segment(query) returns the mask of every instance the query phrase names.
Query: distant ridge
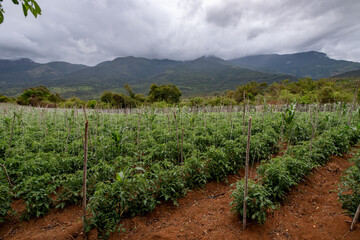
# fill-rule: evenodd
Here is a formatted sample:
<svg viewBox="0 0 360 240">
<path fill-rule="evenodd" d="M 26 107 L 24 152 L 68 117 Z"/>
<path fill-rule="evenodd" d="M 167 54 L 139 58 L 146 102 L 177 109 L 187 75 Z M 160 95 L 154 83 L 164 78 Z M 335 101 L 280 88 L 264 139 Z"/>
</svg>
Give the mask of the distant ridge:
<svg viewBox="0 0 360 240">
<path fill-rule="evenodd" d="M 44 85 L 65 97 L 77 96 L 83 99 L 90 99 L 97 98 L 105 91 L 124 92 L 123 87 L 125 83 L 130 84 L 135 92 L 147 94 L 151 84 L 176 84 L 185 96 L 195 96 L 219 93 L 229 89 L 233 89 L 250 81 L 265 82 L 269 84 L 287 79 L 294 80 L 301 77 L 307 77 L 318 78 L 327 77 L 353 70 L 360 69 L 360 63 L 331 59 L 324 53 L 311 52 L 281 55 L 277 54 L 250 56 L 227 61 L 215 56 L 205 56 L 189 61 L 177 61 L 166 59 L 159 60 L 135 57 L 118 57 L 113 60 L 102 62 L 95 66 L 91 67 L 79 64 L 73 64 L 65 62 L 52 62 L 43 64 L 37 63 L 27 58 L 11 60 L 0 60 L 0 93 L 9 96 L 19 95 L 24 88 L 40 85 Z"/>
<path fill-rule="evenodd" d="M 360 69 L 352 71 L 351 71 L 336 75 L 332 76 L 332 78 L 341 78 L 356 77 L 360 77 Z"/>
<path fill-rule="evenodd" d="M 271 73 L 275 73 L 290 74 L 295 76 L 298 78 L 302 78 L 309 77 L 315 79 L 326 78 L 331 76 L 349 71 L 355 70 L 360 68 L 360 63 L 348 61 L 331 59 L 325 53 L 313 51 L 299 53 L 279 55 L 279 54 L 260 55 L 250 56 L 230 60 L 231 63 L 235 65 L 255 70 Z"/>
<path fill-rule="evenodd" d="M 136 93 L 140 93 L 147 94 L 151 84 L 155 83 L 160 84 L 176 84 L 183 93 L 184 96 L 190 96 L 207 95 L 235 88 L 250 81 L 264 82 L 271 83 L 285 79 L 296 80 L 293 76 L 281 74 L 272 74 L 255 71 L 234 66 L 229 62 L 214 56 L 206 56 L 190 61 L 175 61 L 166 59 L 162 60 L 131 57 L 122 57 L 100 63 L 93 67 L 55 62 L 44 64 L 16 61 L 20 70 L 9 73 L 4 71 L 0 71 L 0 94 L 4 94 L 9 96 L 13 96 L 20 93 L 23 88 L 39 85 L 44 85 L 65 97 L 77 96 L 86 99 L 98 98 L 105 91 L 111 91 L 120 92 L 124 91 L 123 87 L 125 83 L 130 84 Z M 3 65 L 10 63 L 4 61 Z"/>
</svg>

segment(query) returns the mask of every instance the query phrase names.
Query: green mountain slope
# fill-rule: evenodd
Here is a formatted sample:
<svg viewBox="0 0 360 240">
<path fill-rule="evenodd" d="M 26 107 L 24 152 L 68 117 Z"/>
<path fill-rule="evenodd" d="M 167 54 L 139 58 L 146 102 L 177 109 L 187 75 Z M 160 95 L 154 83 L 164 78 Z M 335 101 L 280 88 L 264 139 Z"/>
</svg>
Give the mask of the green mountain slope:
<svg viewBox="0 0 360 240">
<path fill-rule="evenodd" d="M 209 93 L 220 92 L 230 89 L 234 89 L 237 86 L 245 84 L 250 81 L 263 82 L 270 84 L 274 82 L 284 80 L 286 79 L 295 80 L 295 77 L 289 75 L 273 74 L 264 73 L 243 68 L 232 66 L 227 62 L 218 58 L 212 57 L 203 57 L 192 61 L 184 62 L 152 78 L 151 81 L 158 84 L 166 84 L 170 83 L 175 84 L 179 87 L 185 96 L 204 95 Z"/>
<path fill-rule="evenodd" d="M 343 78 L 356 77 L 360 77 L 360 69 L 352 71 L 351 71 L 336 75 L 335 75 L 330 78 Z"/>
<path fill-rule="evenodd" d="M 120 92 L 124 91 L 123 87 L 126 82 L 132 86 L 141 86 L 139 87 L 132 87 L 135 92 L 147 93 L 149 89 L 150 84 L 143 84 L 149 79 L 157 74 L 167 70 L 167 69 L 180 63 L 180 62 L 169 60 L 152 60 L 143 58 L 127 57 L 123 58 L 117 58 L 112 61 L 103 62 L 95 66 L 84 69 L 68 74 L 61 78 L 56 78 L 49 81 L 42 81 L 42 84 L 48 86 L 53 90 L 60 93 L 65 97 L 77 96 L 86 99 L 99 97 L 105 90 L 110 91 Z"/>
<path fill-rule="evenodd" d="M 101 63 L 96 66 L 71 73 L 62 78 L 54 79 L 50 81 L 43 81 L 44 85 L 48 86 L 65 97 L 78 96 L 84 99 L 94 98 L 98 97 L 106 90 L 118 92 L 124 92 L 123 85 L 126 83 L 130 84 L 136 93 L 140 93 L 147 94 L 152 83 L 163 84 L 176 84 L 185 96 L 205 95 L 234 88 L 249 81 L 267 82 L 269 83 L 294 77 L 286 75 L 278 75 L 263 73 L 232 66 L 226 61 L 222 59 L 214 57 L 204 57 L 191 61 L 184 62 L 167 60 L 153 60 L 141 58 L 127 57 L 125 58 L 118 58 L 114 60 Z"/>
<path fill-rule="evenodd" d="M 263 55 L 246 57 L 228 61 L 212 56 L 203 57 L 190 61 L 183 61 L 163 60 L 129 57 L 123 57 L 101 63 L 93 67 L 62 62 L 52 62 L 44 64 L 36 63 L 29 59 L 7 60 L 0 60 L 0 95 L 15 96 L 21 93 L 22 89 L 43 84 L 64 97 L 76 96 L 84 99 L 98 98 L 104 91 L 125 92 L 123 88 L 125 83 L 130 84 L 135 92 L 147 94 L 151 84 L 174 84 L 178 86 L 185 96 L 209 95 L 229 89 L 233 89 L 250 81 L 265 82 L 269 84 L 286 79 L 294 80 L 298 77 L 307 77 L 318 78 L 352 70 L 360 68 L 360 63 L 335 60 L 328 58 L 325 53 L 313 52 L 283 55 Z"/>
<path fill-rule="evenodd" d="M 230 60 L 233 65 L 260 71 L 271 73 L 280 73 L 293 75 L 299 78 L 310 77 L 315 79 L 324 78 L 349 71 L 355 70 L 360 68 L 360 63 L 341 60 L 335 60 L 328 57 L 325 53 L 312 51 L 308 52 L 280 55 L 276 54 L 251 56 Z"/>
<path fill-rule="evenodd" d="M 5 94 L 10 96 L 15 95 L 20 93 L 22 89 L 30 87 L 41 84 L 42 81 L 49 81 L 49 80 L 62 77 L 69 73 L 83 69 L 88 67 L 84 65 L 65 63 L 67 62 L 52 62 L 44 64 L 36 63 L 29 59 L 25 59 L 9 60 L 0 60 L 0 94 Z"/>
</svg>

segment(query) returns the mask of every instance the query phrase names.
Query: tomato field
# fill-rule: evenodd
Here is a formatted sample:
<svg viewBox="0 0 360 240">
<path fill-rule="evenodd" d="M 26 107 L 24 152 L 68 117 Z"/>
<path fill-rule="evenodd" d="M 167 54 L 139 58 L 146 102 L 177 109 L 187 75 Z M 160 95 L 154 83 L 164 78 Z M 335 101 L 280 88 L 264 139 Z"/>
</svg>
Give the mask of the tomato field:
<svg viewBox="0 0 360 240">
<path fill-rule="evenodd" d="M 357 107 L 342 104 L 302 106 L 291 105 L 285 106 L 263 106 L 259 108 L 247 106 L 244 112 L 243 107 L 190 108 L 106 110 L 68 109 L 47 109 L 4 105 L 0 106 L 0 198 L 0 222 L 6 222 L 9 217 L 14 214 L 11 204 L 15 199 L 23 199 L 26 208 L 19 218 L 25 220 L 46 215 L 53 207 L 62 209 L 75 204 L 80 204 L 83 196 L 83 181 L 84 149 L 87 154 L 86 220 L 84 226 L 85 231 L 96 229 L 100 238 L 107 238 L 111 232 L 122 229 L 121 220 L 150 212 L 160 203 L 170 201 L 174 204 L 190 190 L 203 187 L 208 181 L 224 181 L 228 174 L 236 174 L 244 167 L 246 154 L 248 118 L 252 117 L 250 153 L 250 170 L 257 173 L 249 183 L 247 200 L 248 209 L 246 213 L 247 218 L 262 224 L 266 221 L 266 213 L 277 206 L 285 198 L 292 187 L 297 184 L 316 167 L 326 164 L 332 155 L 339 155 L 347 151 L 349 147 L 357 143 L 360 137 L 360 113 Z M 343 182 L 349 191 L 340 191 L 339 195 L 344 207 L 354 214 L 358 193 L 359 176 L 357 171 L 349 169 L 349 173 L 358 177 L 345 177 Z M 244 198 L 244 181 L 240 180 L 233 191 L 231 206 L 234 214 L 243 215 L 242 209 Z M 278 151 L 285 151 L 285 155 L 272 158 Z M 88 122 L 88 129 L 85 134 L 85 122 Z M 288 147 L 282 150 L 285 141 Z"/>
</svg>

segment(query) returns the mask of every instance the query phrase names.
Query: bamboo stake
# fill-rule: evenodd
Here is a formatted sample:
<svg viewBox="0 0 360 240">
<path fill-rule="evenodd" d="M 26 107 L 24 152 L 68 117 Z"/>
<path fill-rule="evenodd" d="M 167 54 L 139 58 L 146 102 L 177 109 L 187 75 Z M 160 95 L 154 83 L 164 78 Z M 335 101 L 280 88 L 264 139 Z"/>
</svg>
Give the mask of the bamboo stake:
<svg viewBox="0 0 360 240">
<path fill-rule="evenodd" d="M 283 151 L 282 150 L 283 140 L 283 136 L 284 122 L 284 117 L 282 117 L 281 128 L 280 139 L 280 143 L 279 152 Z"/>
<path fill-rule="evenodd" d="M 248 190 L 248 180 L 249 162 L 250 143 L 251 129 L 251 125 L 252 119 L 250 115 L 249 120 L 248 132 L 247 141 L 247 150 L 246 154 L 245 173 L 245 189 L 244 194 L 243 213 L 243 229 L 247 228 L 246 227 L 246 211 L 247 205 L 246 201 Z"/>
<path fill-rule="evenodd" d="M 137 146 L 139 146 L 139 143 L 140 139 L 139 141 L 140 129 L 140 121 L 141 117 L 139 117 L 138 122 L 137 137 Z"/>
<path fill-rule="evenodd" d="M 356 212 L 352 222 L 350 230 L 352 231 L 354 228 L 354 227 L 358 220 L 360 215 L 360 203 L 359 205 Z"/>
<path fill-rule="evenodd" d="M 96 109 L 96 124 L 95 137 L 95 141 L 94 146 L 95 144 L 94 148 L 95 146 L 95 156 L 97 160 L 97 149 L 98 133 L 99 117 L 99 113 Z"/>
<path fill-rule="evenodd" d="M 44 108 L 41 112 L 41 119 L 43 126 L 44 132 L 45 130 L 44 136 L 46 139 L 48 128 L 47 130 L 46 123 L 46 114 L 45 117 L 43 116 L 44 110 Z"/>
<path fill-rule="evenodd" d="M 341 101 L 340 104 L 339 117 L 340 118 L 339 121 L 340 123 L 342 119 L 342 110 L 343 104 Z"/>
<path fill-rule="evenodd" d="M 85 147 L 84 134 L 81 134 L 82 140 L 82 144 L 84 150 Z"/>
<path fill-rule="evenodd" d="M 44 110 L 41 110 L 41 120 L 39 120 L 39 125 L 43 124 L 42 133 L 44 132 L 44 127 L 43 114 Z"/>
<path fill-rule="evenodd" d="M 11 181 L 6 168 L 5 165 L 4 165 L 0 163 L 0 165 L 4 170 L 7 178 L 8 184 L 9 182 L 9 186 L 11 189 L 13 185 Z"/>
<path fill-rule="evenodd" d="M 204 121 L 204 127 L 206 130 L 206 108 L 205 108 L 203 113 Z"/>
<path fill-rule="evenodd" d="M 93 152 L 93 148 L 91 140 L 91 135 L 90 128 L 88 128 L 88 139 L 91 151 L 92 152 Z M 86 106 L 84 106 L 83 109 L 84 113 L 85 121 L 88 122 L 86 110 Z"/>
<path fill-rule="evenodd" d="M 16 115 L 14 111 L 14 113 L 13 120 L 11 130 L 9 144 L 8 150 L 9 148 L 10 150 L 11 146 L 13 133 L 15 120 Z"/>
<path fill-rule="evenodd" d="M 65 153 L 67 153 L 68 140 L 69 140 L 70 135 L 72 127 L 72 126 L 71 122 L 69 125 L 69 129 L 68 134 L 66 140 L 65 149 Z"/>
<path fill-rule="evenodd" d="M 86 123 L 88 121 L 86 111 L 86 107 L 85 106 L 81 107 L 83 108 L 84 116 L 85 119 L 84 119 Z"/>
<path fill-rule="evenodd" d="M 183 146 L 184 132 L 184 128 L 182 128 L 182 132 L 181 145 L 181 162 L 180 162 L 182 166 L 183 164 Z"/>
<path fill-rule="evenodd" d="M 170 117 L 168 113 L 167 115 L 168 119 L 168 124 L 169 132 L 171 135 L 171 126 Z"/>
<path fill-rule="evenodd" d="M 67 110 L 65 110 L 65 124 L 67 127 L 67 129 L 69 125 L 67 115 Z"/>
<path fill-rule="evenodd" d="M 83 219 L 84 225 L 85 227 L 86 219 L 86 205 L 87 203 L 86 198 L 87 184 L 86 186 L 87 172 L 87 154 L 88 148 L 87 143 L 88 125 L 88 121 L 86 121 L 85 126 L 84 149 L 84 160 L 83 177 Z"/>
<path fill-rule="evenodd" d="M 312 152 L 312 148 L 313 140 L 315 136 L 317 125 L 318 113 L 319 107 L 319 103 L 316 108 L 316 113 L 315 120 L 313 120 L 313 118 L 312 111 L 310 111 L 311 124 L 312 128 L 312 132 L 310 144 L 310 150 L 309 155 L 311 156 L 309 156 L 311 159 Z"/>
<path fill-rule="evenodd" d="M 360 80 L 360 78 L 357 83 L 357 87 L 356 87 L 354 99 L 350 109 L 350 114 L 348 122 L 348 126 L 350 126 L 351 121 L 352 117 L 352 112 L 355 105 L 357 99 L 358 91 Z"/>
<path fill-rule="evenodd" d="M 125 109 L 125 127 L 129 126 L 128 125 L 128 112 L 126 108 Z"/>
<path fill-rule="evenodd" d="M 232 113 L 230 112 L 228 112 L 230 123 L 231 126 L 230 139 L 232 139 L 233 128 Z"/>
<path fill-rule="evenodd" d="M 243 93 L 244 100 L 243 103 L 243 136 L 245 136 L 245 121 L 246 107 L 246 103 L 245 90 Z"/>
<path fill-rule="evenodd" d="M 177 138 L 177 151 L 179 155 L 179 139 L 178 128 L 176 114 L 174 111 L 174 116 L 176 128 Z M 179 159 L 179 156 L 178 157 Z"/>
</svg>

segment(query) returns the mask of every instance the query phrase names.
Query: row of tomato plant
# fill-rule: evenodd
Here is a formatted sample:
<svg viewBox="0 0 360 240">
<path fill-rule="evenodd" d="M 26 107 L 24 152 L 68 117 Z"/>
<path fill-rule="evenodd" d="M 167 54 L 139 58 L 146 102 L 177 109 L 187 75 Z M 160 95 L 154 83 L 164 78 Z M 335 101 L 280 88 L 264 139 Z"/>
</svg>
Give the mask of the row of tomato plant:
<svg viewBox="0 0 360 240">
<path fill-rule="evenodd" d="M 247 207 L 246 218 L 257 221 L 260 225 L 265 222 L 267 213 L 273 210 L 286 195 L 294 185 L 296 185 L 317 166 L 324 165 L 330 160 L 330 156 L 335 155 L 340 155 L 345 152 L 360 139 L 360 125 L 351 127 L 344 124 L 338 126 L 329 128 L 321 133 L 313 142 L 312 153 L 309 152 L 311 141 L 305 141 L 293 146 L 289 147 L 288 154 L 263 162 L 257 169 L 258 176 L 257 181 L 250 181 L 248 187 L 248 195 L 246 199 Z M 232 200 L 231 204 L 233 213 L 243 216 L 244 190 L 244 180 L 236 182 L 236 187 L 232 193 Z M 344 204 L 354 211 L 354 203 L 349 202 L 355 198 L 360 195 L 352 195 L 340 194 Z M 356 174 L 350 172 L 343 184 L 349 186 L 348 190 L 354 181 L 349 178 Z M 344 187 L 342 193 L 346 192 Z"/>
<path fill-rule="evenodd" d="M 96 111 L 88 112 L 86 116 L 79 110 L 44 110 L 20 108 L 15 111 L 8 109 L 1 114 L 0 131 L 0 162 L 6 166 L 14 187 L 10 189 L 2 170 L 0 177 L 0 221 L 4 221 L 7 215 L 12 213 L 10 202 L 16 199 L 23 199 L 27 208 L 21 217 L 27 219 L 33 216 L 45 215 L 53 206 L 63 208 L 69 204 L 78 204 L 82 196 L 83 141 L 81 135 L 86 117 L 90 123 L 90 132 L 88 168 L 88 211 L 90 215 L 87 224 L 88 229 L 96 226 L 101 236 L 106 236 L 118 227 L 122 217 L 131 216 L 151 211 L 158 202 L 170 200 L 174 202 L 186 193 L 187 189 L 202 186 L 207 182 L 213 180 L 221 181 L 230 173 L 235 173 L 243 166 L 245 158 L 245 140 L 242 113 L 236 112 L 190 112 L 186 109 L 176 109 L 175 112 L 159 114 L 150 109 L 138 114 L 114 114 L 100 113 Z M 250 154 L 251 162 L 269 158 L 277 149 L 282 120 L 282 114 L 269 112 L 254 116 Z M 311 130 L 307 113 L 297 113 L 290 128 L 287 124 L 283 133 L 294 143 L 308 140 Z M 319 117 L 319 132 L 339 125 L 337 113 L 321 113 Z M 181 165 L 181 154 L 183 161 Z"/>
<path fill-rule="evenodd" d="M 160 200 L 176 200 L 189 188 L 202 185 L 210 179 L 222 180 L 229 172 L 233 172 L 242 165 L 243 157 L 242 122 L 241 113 L 188 113 L 184 108 L 176 111 L 176 121 L 172 114 L 156 114 L 150 110 L 141 114 L 125 115 L 88 112 L 86 117 L 90 122 L 90 136 L 88 176 L 88 189 L 89 210 L 94 212 L 98 194 L 103 185 L 110 186 L 120 184 L 128 188 L 129 204 L 124 216 L 146 212 Z M 4 172 L 0 169 L 0 178 L 1 204 L 0 221 L 4 221 L 7 214 L 12 213 L 10 204 L 13 199 L 23 199 L 27 208 L 21 217 L 27 219 L 33 216 L 45 215 L 52 207 L 64 207 L 69 204 L 78 203 L 81 198 L 83 155 L 83 148 L 81 135 L 85 118 L 84 114 L 76 110 L 54 111 L 20 108 L 15 111 L 8 109 L 1 114 L 0 129 L 0 162 L 6 167 L 14 187 L 10 189 Z M 270 152 L 275 151 L 278 135 L 274 129 L 279 129 L 278 116 L 267 116 L 264 122 L 258 119 L 258 126 L 254 134 L 260 147 L 253 149 L 253 156 L 265 156 Z M 146 199 L 143 207 L 129 207 L 136 201 L 134 196 L 140 196 L 135 187 L 136 183 L 140 186 L 156 188 L 158 193 L 148 203 Z M 182 148 L 184 164 L 180 164 L 180 148 Z M 109 229 L 109 224 L 104 223 L 104 228 Z M 95 213 L 92 222 L 97 223 Z M 182 144 L 179 138 L 185 139 Z M 184 128 L 184 136 L 181 134 Z"/>
<path fill-rule="evenodd" d="M 351 167 L 347 169 L 345 173 L 342 177 L 339 185 L 338 194 L 341 203 L 343 208 L 352 216 L 354 216 L 360 203 L 360 154 L 358 151 L 354 157 L 349 160 L 354 164 Z"/>
</svg>

